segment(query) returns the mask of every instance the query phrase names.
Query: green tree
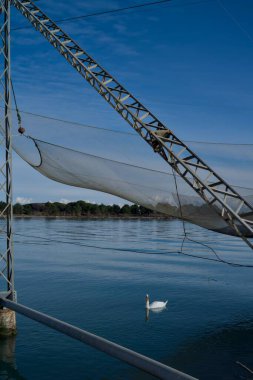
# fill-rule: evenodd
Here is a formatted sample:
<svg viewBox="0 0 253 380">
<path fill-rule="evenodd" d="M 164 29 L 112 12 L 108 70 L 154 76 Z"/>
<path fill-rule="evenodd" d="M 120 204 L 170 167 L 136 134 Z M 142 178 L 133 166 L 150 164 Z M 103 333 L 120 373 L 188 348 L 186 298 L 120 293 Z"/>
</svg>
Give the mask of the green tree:
<svg viewBox="0 0 253 380">
<path fill-rule="evenodd" d="M 73 205 L 72 210 L 73 216 L 77 216 L 80 217 L 82 213 L 82 209 L 81 205 L 77 202 Z"/>
<path fill-rule="evenodd" d="M 99 215 L 99 206 L 96 204 L 90 204 L 91 208 L 90 206 L 90 213 L 93 215 Z"/>
<path fill-rule="evenodd" d="M 46 215 L 53 216 L 58 215 L 59 211 L 59 210 L 56 204 L 55 203 L 47 202 L 45 205 L 45 209 Z"/>
<path fill-rule="evenodd" d="M 130 214 L 131 212 L 130 206 L 126 204 L 126 206 L 125 204 L 122 208 L 121 206 L 121 213 L 125 215 L 126 214 Z"/>
<path fill-rule="evenodd" d="M 20 204 L 18 203 L 14 205 L 13 208 L 13 213 L 16 215 L 22 215 L 23 213 L 23 206 Z"/>
<path fill-rule="evenodd" d="M 6 206 L 6 203 L 1 201 L 0 202 L 0 211 L 3 211 Z"/>
<path fill-rule="evenodd" d="M 155 211 L 146 208 L 142 206 L 139 206 L 140 212 L 141 215 L 146 216 L 152 215 L 154 212 Z"/>
<path fill-rule="evenodd" d="M 113 204 L 112 209 L 112 213 L 116 215 L 119 215 L 121 211 L 121 209 L 119 205 Z"/>
<path fill-rule="evenodd" d="M 134 204 L 135 205 L 130 206 L 130 210 L 131 214 L 136 216 L 140 215 L 140 210 L 138 205 Z"/>
<path fill-rule="evenodd" d="M 32 208 L 31 204 L 26 204 L 24 205 L 23 206 L 23 214 L 28 215 L 32 215 Z"/>
</svg>

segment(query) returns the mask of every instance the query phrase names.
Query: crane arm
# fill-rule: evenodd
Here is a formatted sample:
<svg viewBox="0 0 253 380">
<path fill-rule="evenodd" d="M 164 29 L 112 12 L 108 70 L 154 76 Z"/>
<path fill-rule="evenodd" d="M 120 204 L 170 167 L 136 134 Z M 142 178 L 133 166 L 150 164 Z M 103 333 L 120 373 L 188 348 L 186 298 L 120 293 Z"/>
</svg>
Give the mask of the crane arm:
<svg viewBox="0 0 253 380">
<path fill-rule="evenodd" d="M 170 130 L 149 110 L 127 90 L 69 36 L 38 7 L 31 0 L 10 0 L 11 4 L 17 8 L 30 22 L 78 72 L 131 126 L 152 148 L 159 155 L 170 165 L 177 174 L 187 182 L 190 186 L 207 204 L 211 206 L 232 229 L 238 235 L 253 249 L 253 245 L 246 236 L 253 236 L 253 222 L 246 217 L 246 215 L 253 215 L 253 207 L 236 191 Z"/>
</svg>

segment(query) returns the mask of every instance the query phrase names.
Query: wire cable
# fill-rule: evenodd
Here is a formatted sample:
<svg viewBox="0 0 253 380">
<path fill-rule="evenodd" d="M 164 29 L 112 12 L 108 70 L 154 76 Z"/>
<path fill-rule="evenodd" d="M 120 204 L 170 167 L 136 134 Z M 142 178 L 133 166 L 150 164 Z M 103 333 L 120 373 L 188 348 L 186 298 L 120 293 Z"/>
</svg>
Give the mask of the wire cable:
<svg viewBox="0 0 253 380">
<path fill-rule="evenodd" d="M 34 113 L 29 111 L 19 110 L 20 114 L 36 117 L 63 123 L 76 126 L 86 128 L 96 129 L 97 130 L 111 132 L 118 134 L 126 135 L 130 135 L 139 139 L 139 138 L 138 134 L 132 132 L 128 132 L 115 129 L 106 128 L 100 127 L 93 125 L 82 123 L 77 122 L 46 115 Z M 240 146 L 252 146 L 253 148 L 253 142 L 251 143 L 232 143 L 225 141 L 227 142 L 206 141 L 188 140 L 184 140 L 185 143 L 207 144 L 210 145 L 219 145 Z M 10 109 L 15 111 L 17 109 L 10 108 Z M 0 105 L 0 109 L 4 107 Z"/>
<path fill-rule="evenodd" d="M 188 240 L 206 247 L 210 250 L 215 254 L 216 258 L 205 257 L 197 255 L 189 254 L 182 251 L 182 247 L 180 250 L 165 250 L 162 252 L 157 252 L 138 249 L 127 249 L 111 247 L 105 247 L 96 245 L 80 243 L 55 239 L 44 238 L 44 237 L 33 235 L 24 234 L 14 232 L 13 234 L 17 236 L 25 237 L 30 238 L 40 239 L 48 243 L 55 243 L 72 245 L 81 247 L 92 248 L 96 249 L 113 251 L 124 252 L 136 253 L 145 254 L 161 255 L 168 254 L 173 254 L 171 253 L 180 254 L 199 259 L 204 260 L 221 263 L 234 267 L 249 268 L 253 268 L 253 265 L 239 264 L 231 262 L 221 259 L 219 255 L 215 251 L 214 249 L 203 243 L 196 241 L 192 239 L 188 238 L 186 233 L 186 237 Z M 184 228 L 185 230 L 185 225 Z M 32 244 L 34 243 L 29 243 Z"/>
<path fill-rule="evenodd" d="M 160 5 L 164 3 L 168 3 L 172 1 L 173 0 L 158 0 L 156 1 L 139 4 L 135 4 L 131 6 L 120 8 L 96 12 L 84 15 L 66 18 L 56 20 L 55 23 L 63 23 L 70 22 L 83 19 L 100 16 L 108 14 L 113 14 L 121 12 L 124 12 L 128 10 L 138 9 L 151 6 Z M 179 7 L 198 4 L 202 3 L 206 3 L 211 1 L 213 0 L 198 0 L 183 4 L 177 4 L 173 6 Z M 29 28 L 32 26 L 28 25 L 30 26 L 16 27 L 12 28 L 11 31 L 15 31 Z"/>
<path fill-rule="evenodd" d="M 123 252 L 138 253 L 153 254 L 157 254 L 178 253 L 178 251 L 167 251 L 167 250 L 163 252 L 156 252 L 138 249 L 129 249 L 110 247 L 105 247 L 97 245 L 87 244 L 61 240 L 53 239 L 46 238 L 34 235 L 30 235 L 18 233 L 14 233 L 14 235 L 30 238 L 40 239 L 46 242 L 50 243 L 54 243 L 67 244 L 82 247 L 93 248 L 103 250 L 118 251 Z"/>
<path fill-rule="evenodd" d="M 223 10 L 226 14 L 233 22 L 244 34 L 253 44 L 253 38 L 245 28 L 237 19 L 231 12 L 231 11 L 226 8 L 224 4 L 221 0 L 216 0 L 218 4 Z"/>
<path fill-rule="evenodd" d="M 218 254 L 215 249 L 212 248 L 212 247 L 205 243 L 200 242 L 194 239 L 188 237 L 188 236 L 183 215 L 182 206 L 179 194 L 177 180 L 177 176 L 175 170 L 175 162 L 171 164 L 172 168 L 172 172 L 174 180 L 177 197 L 179 206 L 180 217 L 181 223 L 182 221 L 183 233 L 184 237 L 183 237 L 180 250 L 178 253 L 188 256 L 206 260 L 215 261 L 235 267 L 238 267 L 253 268 L 253 265 L 248 264 L 250 265 L 239 264 L 224 260 Z M 206 248 L 215 255 L 216 259 L 203 257 L 204 256 L 195 255 L 186 253 L 183 251 L 184 245 L 184 244 L 186 240 L 200 245 Z"/>
</svg>

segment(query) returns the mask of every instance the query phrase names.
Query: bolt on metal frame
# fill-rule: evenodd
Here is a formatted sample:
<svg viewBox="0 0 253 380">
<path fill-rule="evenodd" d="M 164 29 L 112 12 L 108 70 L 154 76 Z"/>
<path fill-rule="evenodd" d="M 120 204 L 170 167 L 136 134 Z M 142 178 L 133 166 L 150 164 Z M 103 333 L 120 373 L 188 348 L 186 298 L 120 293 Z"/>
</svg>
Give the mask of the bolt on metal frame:
<svg viewBox="0 0 253 380">
<path fill-rule="evenodd" d="M 253 250 L 253 245 L 247 237 L 253 237 L 253 221 L 249 219 L 253 214 L 253 206 L 234 189 L 185 144 L 141 103 L 88 54 L 68 35 L 30 0 L 9 0 L 30 22 L 58 51 L 79 73 L 131 126 L 173 169 L 183 179 L 227 224 L 231 228 L 235 235 L 240 236 Z"/>
<path fill-rule="evenodd" d="M 0 252 L 0 294 L 12 300 L 15 298 L 14 285 L 13 248 L 13 239 L 12 232 L 13 216 L 12 193 L 12 152 L 11 129 L 11 99 L 10 64 L 10 0 L 0 0 L 0 195 L 1 204 L 0 215 L 0 234 L 4 237 L 1 241 Z"/>
</svg>

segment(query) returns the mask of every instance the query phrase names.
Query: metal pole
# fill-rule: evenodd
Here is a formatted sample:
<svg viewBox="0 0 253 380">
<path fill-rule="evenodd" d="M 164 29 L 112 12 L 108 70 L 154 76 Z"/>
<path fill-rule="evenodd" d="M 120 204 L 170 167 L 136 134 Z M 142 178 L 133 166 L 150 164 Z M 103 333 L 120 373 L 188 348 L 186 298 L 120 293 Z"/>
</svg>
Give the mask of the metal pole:
<svg viewBox="0 0 253 380">
<path fill-rule="evenodd" d="M 0 292 L 13 301 L 15 299 L 14 284 L 13 253 L 13 242 L 12 229 L 13 219 L 12 184 L 12 164 L 11 111 L 11 85 L 10 62 L 10 0 L 0 0 L 0 7 L 1 11 L 0 16 L 0 96 L 0 157 L 1 161 L 0 166 L 0 185 L 1 199 L 0 215 L 1 223 L 0 232 L 5 238 L 5 246 L 1 245 L 0 250 L 0 275 L 1 279 L 0 286 Z"/>
<path fill-rule="evenodd" d="M 12 225 L 13 219 L 12 184 L 12 166 L 11 111 L 11 87 L 10 64 L 10 0 L 0 0 L 0 233 L 3 237 L 0 241 L 0 295 L 5 297 L 11 300 L 15 300 L 13 260 L 13 248 Z M 14 311 L 0 307 L 0 336 L 13 335 L 16 333 L 16 317 Z"/>
<path fill-rule="evenodd" d="M 167 366 L 159 362 L 105 339 L 69 324 L 37 311 L 20 304 L 13 302 L 9 300 L 0 298 L 0 305 L 4 306 L 40 323 L 71 337 L 108 354 L 113 357 L 121 360 L 158 378 L 166 380 L 198 380 L 173 368 Z"/>
<path fill-rule="evenodd" d="M 6 240 L 7 258 L 7 289 L 10 293 L 9 298 L 14 300 L 14 281 L 13 258 L 13 238 L 12 233 L 13 213 L 12 190 L 12 139 L 11 135 L 12 131 L 11 124 L 11 91 L 10 56 L 10 0 L 5 0 L 5 10 L 6 8 L 5 17 L 5 117 L 6 151 L 6 204 L 7 208 L 6 213 L 6 234 L 7 242 Z"/>
</svg>

